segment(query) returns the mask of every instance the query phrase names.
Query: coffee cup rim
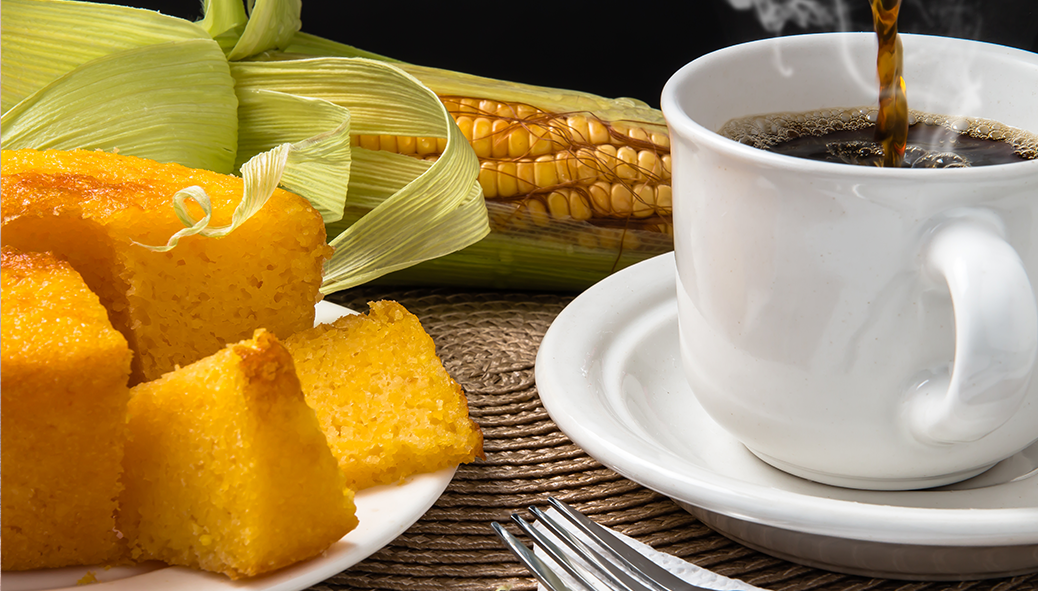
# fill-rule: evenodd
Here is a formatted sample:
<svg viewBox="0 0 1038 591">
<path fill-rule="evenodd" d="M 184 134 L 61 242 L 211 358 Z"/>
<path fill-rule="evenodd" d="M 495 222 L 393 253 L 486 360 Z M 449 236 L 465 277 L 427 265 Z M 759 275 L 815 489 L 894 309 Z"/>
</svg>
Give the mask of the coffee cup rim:
<svg viewBox="0 0 1038 591">
<path fill-rule="evenodd" d="M 770 48 L 782 43 L 813 43 L 819 38 L 875 37 L 875 33 L 859 32 L 822 32 L 761 39 L 729 46 L 698 57 L 678 69 L 666 82 L 661 94 L 661 108 L 673 139 L 676 129 L 686 136 L 696 138 L 702 147 L 742 161 L 752 161 L 758 165 L 813 174 L 900 179 L 953 175 L 962 179 L 980 176 L 1026 176 L 1038 174 L 1038 159 L 979 167 L 928 169 L 865 167 L 833 162 L 810 160 L 762 150 L 723 136 L 699 123 L 683 108 L 679 99 L 679 88 L 693 73 L 714 62 L 748 52 L 760 52 L 762 47 Z M 909 40 L 928 39 L 951 43 L 962 43 L 986 48 L 1032 64 L 1038 69 L 1038 55 L 1019 49 L 982 41 L 922 34 L 900 34 Z"/>
</svg>

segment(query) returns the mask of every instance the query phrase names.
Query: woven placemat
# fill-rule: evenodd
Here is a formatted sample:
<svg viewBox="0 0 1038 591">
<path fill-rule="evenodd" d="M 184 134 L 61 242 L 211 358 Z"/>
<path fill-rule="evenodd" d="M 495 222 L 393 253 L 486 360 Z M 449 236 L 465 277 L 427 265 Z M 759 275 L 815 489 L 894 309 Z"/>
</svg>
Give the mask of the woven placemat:
<svg viewBox="0 0 1038 591">
<path fill-rule="evenodd" d="M 311 588 L 315 591 L 376 589 L 421 591 L 434 589 L 531 591 L 537 583 L 503 546 L 488 525 L 493 521 L 505 523 L 514 534 L 520 535 L 508 516 L 533 504 L 544 508 L 547 496 L 557 496 L 601 522 L 656 548 L 712 570 L 771 590 L 910 591 L 962 590 L 985 591 L 1038 591 L 1038 574 L 993 580 L 946 583 L 892 581 L 839 574 L 797 565 L 751 550 L 711 530 L 665 497 L 624 478 L 592 459 L 558 430 L 539 401 L 534 382 L 534 362 L 539 343 L 555 316 L 573 299 L 570 295 L 548 294 L 466 292 L 444 289 L 412 290 L 367 286 L 330 295 L 329 300 L 366 313 L 369 300 L 394 299 L 418 316 L 434 340 L 446 368 L 466 390 L 473 419 L 481 425 L 485 439 L 486 460 L 460 467 L 452 483 L 427 514 L 396 540 L 361 563 Z"/>
</svg>

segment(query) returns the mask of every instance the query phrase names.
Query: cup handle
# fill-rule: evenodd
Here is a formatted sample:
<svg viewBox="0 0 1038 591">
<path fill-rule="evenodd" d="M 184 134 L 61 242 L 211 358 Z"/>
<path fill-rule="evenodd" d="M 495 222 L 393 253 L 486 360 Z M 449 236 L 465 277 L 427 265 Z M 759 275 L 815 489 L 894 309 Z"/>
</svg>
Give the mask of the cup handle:
<svg viewBox="0 0 1038 591">
<path fill-rule="evenodd" d="M 956 443 L 976 441 L 999 428 L 1017 411 L 1025 396 L 1038 352 L 1038 308 L 1033 290 L 1020 257 L 1006 240 L 1002 221 L 990 211 L 973 209 L 953 213 L 951 218 L 937 228 L 925 250 L 924 266 L 931 276 L 948 284 L 954 311 L 955 351 L 950 380 L 932 380 L 913 389 L 909 405 L 909 421 L 912 432 L 919 440 L 934 443 Z"/>
</svg>

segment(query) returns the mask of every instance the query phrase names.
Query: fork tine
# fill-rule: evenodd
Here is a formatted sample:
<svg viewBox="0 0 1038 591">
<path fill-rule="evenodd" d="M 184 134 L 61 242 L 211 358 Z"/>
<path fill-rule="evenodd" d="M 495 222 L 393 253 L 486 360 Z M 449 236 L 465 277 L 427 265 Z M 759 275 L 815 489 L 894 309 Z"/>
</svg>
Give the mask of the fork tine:
<svg viewBox="0 0 1038 591">
<path fill-rule="evenodd" d="M 616 537 L 609 529 L 600 525 L 556 498 L 550 496 L 547 501 L 554 507 L 578 529 L 591 538 L 601 543 L 603 547 L 610 552 L 614 558 L 632 570 L 643 574 L 656 585 L 665 591 L 710 591 L 703 588 L 689 583 L 681 579 L 660 566 Z"/>
<path fill-rule="evenodd" d="M 601 589 L 601 585 L 595 585 L 596 577 L 585 568 L 573 560 L 549 538 L 530 524 L 517 514 L 512 514 L 511 517 L 524 532 L 533 540 L 535 547 L 539 547 L 571 576 L 576 579 L 588 589 L 595 591 Z M 611 587 L 616 591 L 632 591 L 621 588 Z"/>
<path fill-rule="evenodd" d="M 600 554 L 557 524 L 551 517 L 535 507 L 528 507 L 529 511 L 552 533 L 561 540 L 590 565 L 602 580 L 618 585 L 620 589 L 632 591 L 668 591 L 655 585 L 651 588 L 644 583 L 652 583 L 651 580 L 640 581 L 621 569 L 615 564 Z"/>
<path fill-rule="evenodd" d="M 551 591 L 575 591 L 567 585 L 539 558 L 509 532 L 498 522 L 492 522 L 491 526 L 507 547 L 541 583 Z"/>
</svg>

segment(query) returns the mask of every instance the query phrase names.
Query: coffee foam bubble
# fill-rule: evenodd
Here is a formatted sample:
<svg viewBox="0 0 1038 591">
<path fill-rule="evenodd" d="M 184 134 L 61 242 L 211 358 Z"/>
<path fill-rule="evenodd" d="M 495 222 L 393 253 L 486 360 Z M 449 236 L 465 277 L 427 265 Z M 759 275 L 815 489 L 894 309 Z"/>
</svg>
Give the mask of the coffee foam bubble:
<svg viewBox="0 0 1038 591">
<path fill-rule="evenodd" d="M 786 141 L 805 136 L 822 136 L 835 131 L 851 131 L 872 127 L 877 119 L 878 109 L 874 107 L 858 107 L 854 108 L 837 108 L 798 113 L 786 112 L 758 115 L 730 120 L 718 130 L 719 134 L 735 141 L 761 149 L 767 149 Z M 942 126 L 953 132 L 979 139 L 1003 141 L 1012 145 L 1015 152 L 1025 159 L 1038 159 L 1038 134 L 1033 133 L 987 119 L 939 115 L 909 109 L 909 125 L 919 123 Z"/>
</svg>

